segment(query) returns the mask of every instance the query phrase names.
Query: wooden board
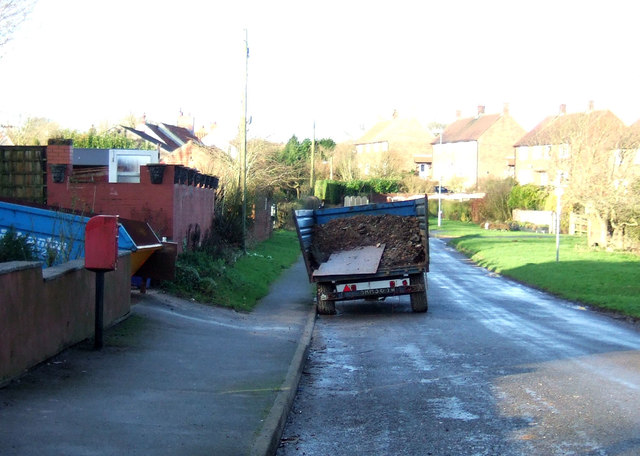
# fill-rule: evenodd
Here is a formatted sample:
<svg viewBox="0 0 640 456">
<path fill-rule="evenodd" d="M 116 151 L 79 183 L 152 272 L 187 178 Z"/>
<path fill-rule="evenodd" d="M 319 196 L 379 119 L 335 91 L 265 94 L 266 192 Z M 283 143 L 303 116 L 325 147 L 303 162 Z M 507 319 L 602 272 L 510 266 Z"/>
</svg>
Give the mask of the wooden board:
<svg viewBox="0 0 640 456">
<path fill-rule="evenodd" d="M 372 246 L 358 247 L 352 250 L 336 252 L 330 255 L 329 259 L 325 262 L 321 264 L 317 270 L 312 273 L 314 277 L 336 276 L 366 274 L 376 274 L 380 261 L 386 244 L 381 244 L 378 246 Z"/>
</svg>

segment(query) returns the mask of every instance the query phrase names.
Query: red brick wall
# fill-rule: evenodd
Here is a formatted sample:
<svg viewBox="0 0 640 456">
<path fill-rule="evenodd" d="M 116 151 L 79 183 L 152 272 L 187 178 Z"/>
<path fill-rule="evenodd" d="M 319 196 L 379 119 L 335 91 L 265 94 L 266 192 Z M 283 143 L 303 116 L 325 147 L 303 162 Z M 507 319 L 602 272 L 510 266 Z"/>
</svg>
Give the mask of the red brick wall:
<svg viewBox="0 0 640 456">
<path fill-rule="evenodd" d="M 175 189 L 173 193 L 173 223 L 172 240 L 178 243 L 178 251 L 181 252 L 185 244 L 192 245 L 193 240 L 197 245 L 203 238 L 206 231 L 210 229 L 213 219 L 214 212 L 215 190 L 185 185 L 175 185 Z M 199 233 L 198 237 L 189 234 Z"/>
<path fill-rule="evenodd" d="M 147 166 L 141 166 L 140 183 L 113 183 L 103 182 L 73 183 L 68 178 L 62 183 L 54 183 L 48 175 L 47 197 L 49 206 L 73 209 L 87 213 L 115 215 L 125 218 L 147 222 L 160 238 L 164 237 L 178 243 L 178 252 L 182 251 L 183 243 L 186 239 L 189 226 L 193 229 L 198 226 L 202 236 L 210 227 L 214 212 L 215 190 L 186 184 L 174 184 L 175 165 L 167 165 L 162 184 L 151 184 Z"/>
<path fill-rule="evenodd" d="M 253 227 L 252 234 L 255 240 L 259 242 L 263 241 L 271 237 L 273 224 L 271 218 L 271 208 L 272 200 L 266 196 L 262 195 L 256 196 L 256 202 L 253 209 Z"/>
<path fill-rule="evenodd" d="M 68 164 L 68 165 L 72 163 L 72 151 L 73 149 L 71 145 L 47 145 L 47 162 L 50 164 Z"/>
</svg>

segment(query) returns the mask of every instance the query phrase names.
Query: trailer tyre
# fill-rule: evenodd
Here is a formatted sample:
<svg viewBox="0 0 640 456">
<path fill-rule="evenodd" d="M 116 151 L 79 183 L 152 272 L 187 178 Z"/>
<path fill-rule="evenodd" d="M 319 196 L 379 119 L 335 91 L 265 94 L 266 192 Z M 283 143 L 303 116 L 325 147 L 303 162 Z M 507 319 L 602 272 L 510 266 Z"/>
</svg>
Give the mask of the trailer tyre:
<svg viewBox="0 0 640 456">
<path fill-rule="evenodd" d="M 317 283 L 317 296 L 316 309 L 318 314 L 323 315 L 336 315 L 335 301 L 328 300 L 322 299 L 322 295 L 333 291 L 331 283 Z"/>
<path fill-rule="evenodd" d="M 418 292 L 410 294 L 411 307 L 413 312 L 427 312 L 428 308 L 426 289 L 425 290 Z M 410 276 L 411 284 L 420 284 L 424 286 L 425 282 L 425 275 L 422 273 L 418 274 L 414 274 Z"/>
</svg>

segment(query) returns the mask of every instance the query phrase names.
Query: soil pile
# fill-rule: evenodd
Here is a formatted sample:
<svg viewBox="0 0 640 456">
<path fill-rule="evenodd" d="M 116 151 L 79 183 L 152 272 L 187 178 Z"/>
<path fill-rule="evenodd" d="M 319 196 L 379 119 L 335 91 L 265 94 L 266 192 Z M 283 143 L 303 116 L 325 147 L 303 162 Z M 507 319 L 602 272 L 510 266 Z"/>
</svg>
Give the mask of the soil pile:
<svg viewBox="0 0 640 456">
<path fill-rule="evenodd" d="M 353 249 L 359 247 L 382 244 L 386 245 L 379 267 L 381 269 L 421 263 L 425 261 L 425 252 L 421 240 L 419 221 L 416 217 L 405 217 L 385 214 L 386 215 L 359 215 L 334 219 L 323 225 L 314 225 L 313 230 L 313 242 L 311 248 L 312 256 L 318 264 L 326 261 L 331 253 Z"/>
</svg>

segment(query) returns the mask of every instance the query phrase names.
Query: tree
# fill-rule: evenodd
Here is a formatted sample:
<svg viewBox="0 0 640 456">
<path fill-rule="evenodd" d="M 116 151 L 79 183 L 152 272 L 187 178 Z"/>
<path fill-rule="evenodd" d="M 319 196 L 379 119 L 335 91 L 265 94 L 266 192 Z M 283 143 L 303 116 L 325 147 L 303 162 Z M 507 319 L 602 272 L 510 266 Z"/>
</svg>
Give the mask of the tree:
<svg viewBox="0 0 640 456">
<path fill-rule="evenodd" d="M 31 117 L 26 119 L 23 125 L 19 127 L 13 127 L 8 130 L 7 134 L 15 145 L 46 145 L 49 138 L 53 137 L 59 129 L 58 124 L 48 119 L 39 117 Z"/>
<path fill-rule="evenodd" d="M 11 39 L 18 28 L 25 20 L 35 4 L 38 0 L 0 0 L 0 47 L 4 46 Z"/>
<path fill-rule="evenodd" d="M 140 138 L 131 138 L 126 135 L 126 130 L 119 127 L 113 127 L 99 132 L 95 127 L 91 127 L 87 132 L 80 132 L 76 130 L 59 130 L 54 133 L 54 137 L 69 139 L 73 140 L 74 147 L 80 148 L 103 149 L 134 149 L 151 150 L 154 146 Z"/>
<path fill-rule="evenodd" d="M 590 243 L 612 245 L 617 248 L 623 246 L 626 231 L 628 226 L 638 226 L 637 209 L 640 205 L 640 194 L 635 190 L 634 183 L 638 166 L 633 163 L 640 145 L 639 135 L 628 128 L 611 111 L 593 111 L 585 113 L 573 114 L 564 117 L 554 130 L 553 144 L 558 144 L 553 158 L 556 178 L 565 188 L 563 197 L 564 207 L 581 207 L 598 220 L 603 228 L 602 235 L 595 239 L 590 239 Z"/>
</svg>

